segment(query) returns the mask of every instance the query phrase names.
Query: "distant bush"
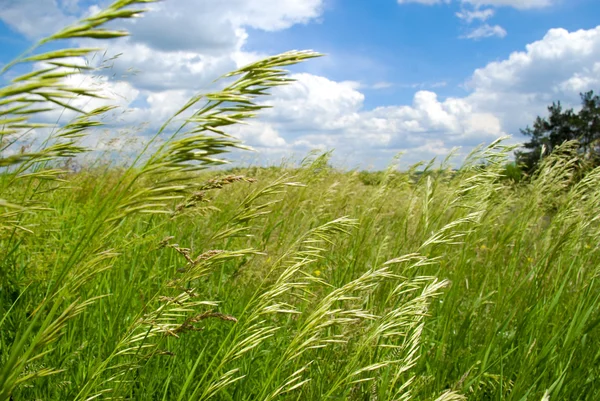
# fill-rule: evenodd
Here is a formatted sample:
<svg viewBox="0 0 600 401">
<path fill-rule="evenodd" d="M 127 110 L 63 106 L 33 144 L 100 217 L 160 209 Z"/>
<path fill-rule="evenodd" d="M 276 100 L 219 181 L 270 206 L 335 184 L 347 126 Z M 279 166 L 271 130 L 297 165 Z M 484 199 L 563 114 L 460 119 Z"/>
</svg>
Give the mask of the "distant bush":
<svg viewBox="0 0 600 401">
<path fill-rule="evenodd" d="M 364 185 L 371 186 L 376 186 L 381 184 L 385 173 L 382 171 L 363 171 L 358 172 L 358 178 Z"/>
<path fill-rule="evenodd" d="M 522 170 L 518 165 L 516 162 L 506 163 L 505 169 L 503 173 L 504 178 L 505 178 L 512 181 L 516 183 L 520 182 L 524 178 L 524 174 Z"/>
</svg>

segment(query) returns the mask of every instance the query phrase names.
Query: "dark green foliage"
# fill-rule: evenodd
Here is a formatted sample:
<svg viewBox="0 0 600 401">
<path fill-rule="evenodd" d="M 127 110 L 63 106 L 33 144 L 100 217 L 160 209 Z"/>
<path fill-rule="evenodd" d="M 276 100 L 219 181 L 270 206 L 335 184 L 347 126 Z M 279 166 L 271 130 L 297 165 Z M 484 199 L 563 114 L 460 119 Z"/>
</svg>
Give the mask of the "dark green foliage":
<svg viewBox="0 0 600 401">
<path fill-rule="evenodd" d="M 516 183 L 521 181 L 523 178 L 523 172 L 519 166 L 516 162 L 512 162 L 505 165 L 504 178 L 505 178 L 512 181 Z"/>
<path fill-rule="evenodd" d="M 381 184 L 385 173 L 382 171 L 368 171 L 364 170 L 359 172 L 358 175 L 359 180 L 365 185 L 370 186 L 376 186 Z"/>
<path fill-rule="evenodd" d="M 549 114 L 548 118 L 537 117 L 532 128 L 528 127 L 520 132 L 532 139 L 524 145 L 525 150 L 515 152 L 517 163 L 529 174 L 536 170 L 541 159 L 545 156 L 553 152 L 555 148 L 566 141 L 577 140 L 579 144 L 578 152 L 583 165 L 594 167 L 600 164 L 600 97 L 591 91 L 581 94 L 582 108 L 576 113 L 572 108 L 564 109 L 560 102 L 555 102 L 548 108 Z"/>
</svg>

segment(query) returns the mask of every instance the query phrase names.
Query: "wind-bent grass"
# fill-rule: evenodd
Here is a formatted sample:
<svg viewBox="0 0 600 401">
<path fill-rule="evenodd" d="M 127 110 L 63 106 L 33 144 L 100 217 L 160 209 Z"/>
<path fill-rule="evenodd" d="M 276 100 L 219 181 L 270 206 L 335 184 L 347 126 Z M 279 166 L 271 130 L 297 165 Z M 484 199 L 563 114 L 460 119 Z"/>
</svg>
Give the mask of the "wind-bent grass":
<svg viewBox="0 0 600 401">
<path fill-rule="evenodd" d="M 198 204 L 184 208 L 171 216 L 139 215 L 112 229 L 107 244 L 114 250 L 86 260 L 86 265 L 102 271 L 78 288 L 79 299 L 96 301 L 70 320 L 51 352 L 28 364 L 23 374 L 53 368 L 62 372 L 33 379 L 14 389 L 14 399 L 86 399 L 96 394 L 137 399 L 376 399 L 434 399 L 450 389 L 470 399 L 541 399 L 547 391 L 551 399 L 596 399 L 600 390 L 598 383 L 598 219 L 600 170 L 591 171 L 583 180 L 560 191 L 555 186 L 570 180 L 563 155 L 553 159 L 532 183 L 516 186 L 502 179 L 500 166 L 473 167 L 456 172 L 435 170 L 425 176 L 401 177 L 374 187 L 363 185 L 357 174 L 337 171 L 309 164 L 301 169 L 252 169 L 243 172 L 259 182 L 232 175 L 199 174 L 206 188 L 225 187 L 212 194 L 208 188 Z M 38 197 L 51 210 L 27 215 L 22 224 L 34 233 L 20 232 L 18 240 L 3 236 L 2 246 L 18 241 L 18 249 L 6 255 L 2 267 L 11 273 L 3 279 L 2 356 L 21 334 L 47 291 L 53 268 L 64 260 L 63 252 L 75 243 L 102 198 L 90 185 L 87 171 L 70 176 L 71 189 L 46 192 Z M 247 216 L 259 218 L 260 224 L 247 225 Z M 307 186 L 286 186 L 288 182 L 310 182 Z M 330 219 L 335 215 L 348 215 L 354 218 Z M 294 181 L 279 176 L 293 173 Z"/>
<path fill-rule="evenodd" d="M 600 398 L 600 331 L 599 250 L 600 168 L 575 181 L 576 148 L 569 142 L 544 162 L 539 173 L 528 183 L 517 185 L 504 178 L 503 169 L 511 149 L 500 141 L 475 150 L 458 171 L 431 162 L 418 174 L 419 165 L 399 174 L 393 164 L 374 185 L 365 185 L 362 174 L 335 170 L 328 165 L 328 153 L 306 160 L 300 168 L 246 169 L 219 173 L 201 170 L 225 162 L 217 156 L 241 144 L 225 133 L 228 126 L 250 118 L 263 107 L 254 103 L 273 86 L 290 82 L 280 68 L 318 55 L 311 52 L 290 52 L 261 61 L 228 75 L 236 80 L 217 93 L 194 96 L 154 137 L 164 141 L 154 153 L 150 144 L 129 169 L 93 167 L 74 173 L 58 167 L 64 159 L 86 151 L 77 142 L 98 126 L 110 106 L 84 111 L 68 102 L 96 94 L 64 84 L 64 78 L 86 69 L 71 59 L 88 55 L 92 49 L 71 49 L 20 58 L 17 62 L 43 61 L 47 67 L 18 78 L 0 91 L 0 190 L 0 366 L 0 400 L 86 400 L 97 399 L 180 400 L 368 399 L 375 400 L 541 400 L 595 400 Z M 42 41 L 80 37 L 106 38 L 122 36 L 124 32 L 103 30 L 102 24 L 143 13 L 129 7 L 149 1 L 120 0 L 103 12 Z M 9 153 L 25 130 L 46 128 L 31 119 L 53 105 L 70 108 L 76 119 L 57 128 L 38 150 Z"/>
</svg>

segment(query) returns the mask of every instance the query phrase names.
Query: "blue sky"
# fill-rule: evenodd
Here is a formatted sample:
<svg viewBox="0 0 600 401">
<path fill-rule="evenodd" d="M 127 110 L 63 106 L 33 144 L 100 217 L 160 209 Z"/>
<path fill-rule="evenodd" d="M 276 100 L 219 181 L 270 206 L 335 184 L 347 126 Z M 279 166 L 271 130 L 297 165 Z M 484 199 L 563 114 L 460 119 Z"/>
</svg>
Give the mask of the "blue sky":
<svg viewBox="0 0 600 401">
<path fill-rule="evenodd" d="M 594 28 L 599 24 L 600 0 L 563 0 L 548 7 L 520 10 L 511 7 L 481 8 L 494 10 L 495 15 L 486 22 L 491 25 L 499 25 L 507 31 L 506 37 L 480 38 L 476 40 L 460 38 L 484 24 L 475 22 L 469 23 L 455 16 L 466 8 L 458 2 L 428 6 L 417 3 L 401 4 L 388 0 L 334 0 L 327 2 L 319 22 L 297 25 L 275 34 L 258 30 L 251 31 L 247 46 L 248 50 L 279 52 L 292 48 L 312 48 L 328 54 L 332 60 L 321 60 L 306 66 L 305 70 L 326 75 L 330 79 L 381 82 L 394 84 L 388 91 L 370 91 L 365 103 L 367 107 L 411 101 L 414 91 L 413 85 L 418 84 L 425 87 L 444 82 L 446 86 L 435 91 L 445 96 L 464 95 L 461 85 L 476 68 L 485 66 L 488 62 L 507 58 L 512 51 L 524 49 L 525 45 L 540 39 L 551 28 L 561 27 L 570 31 Z"/>
<path fill-rule="evenodd" d="M 338 159 L 348 166 L 384 167 L 396 152 L 405 151 L 404 164 L 444 155 L 457 146 L 463 155 L 478 143 L 487 143 L 504 134 L 514 135 L 513 142 L 524 140 L 518 133 L 555 99 L 576 107 L 579 91 L 600 90 L 600 0 L 166 0 L 135 24 L 125 24 L 134 36 L 108 44 L 109 54 L 124 53 L 114 65 L 117 79 L 105 79 L 106 92 L 118 94 L 118 103 L 129 110 L 125 122 L 135 125 L 147 123 L 150 131 L 195 92 L 206 90 L 213 78 L 260 57 L 293 49 L 314 49 L 328 55 L 293 68 L 296 85 L 276 90 L 267 103 L 275 106 L 250 125 L 233 131 L 260 152 L 252 157 L 263 162 L 273 162 L 292 153 L 300 157 L 311 149 L 334 149 Z M 0 5 L 0 63 L 6 63 L 42 36 L 106 3 L 89 0 L 1 0 Z M 139 70 L 139 74 L 122 77 L 129 68 Z M 142 141 L 144 132 L 136 133 Z"/>
</svg>

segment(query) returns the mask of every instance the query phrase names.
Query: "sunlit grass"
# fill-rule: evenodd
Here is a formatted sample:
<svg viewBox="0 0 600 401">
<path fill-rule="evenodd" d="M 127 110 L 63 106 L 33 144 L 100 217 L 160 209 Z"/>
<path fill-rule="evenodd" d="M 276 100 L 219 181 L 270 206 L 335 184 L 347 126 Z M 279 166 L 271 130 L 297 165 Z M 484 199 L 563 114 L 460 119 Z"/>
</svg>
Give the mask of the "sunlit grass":
<svg viewBox="0 0 600 401">
<path fill-rule="evenodd" d="M 319 55 L 312 52 L 290 52 L 261 61 L 228 75 L 235 80 L 218 93 L 195 96 L 155 136 L 163 142 L 149 146 L 125 169 L 96 163 L 74 173 L 63 168 L 65 160 L 87 151 L 77 141 L 97 128 L 110 107 L 73 111 L 80 117 L 59 127 L 39 149 L 8 153 L 26 130 L 46 128 L 31 120 L 51 103 L 60 108 L 74 98 L 95 95 L 64 85 L 61 79 L 80 70 L 57 60 L 74 56 L 72 49 L 36 57 L 57 68 L 24 76 L 0 90 L 1 148 L 0 199 L 0 400 L 79 400 L 102 399 L 170 400 L 323 400 L 460 400 L 595 400 L 600 398 L 599 255 L 600 169 L 578 174 L 576 147 L 570 142 L 544 161 L 537 175 L 519 184 L 505 175 L 512 148 L 501 140 L 475 150 L 458 171 L 434 162 L 399 172 L 395 166 L 374 176 L 331 168 L 328 153 L 307 158 L 301 167 L 255 168 L 216 171 L 208 168 L 224 163 L 221 154 L 241 145 L 226 133 L 227 127 L 252 117 L 262 108 L 253 102 L 272 87 L 290 82 L 281 68 Z M 54 37 L 120 37 L 124 32 L 98 30 L 105 22 L 142 13 L 125 10 L 141 1 L 118 1 L 106 12 Z"/>
</svg>

